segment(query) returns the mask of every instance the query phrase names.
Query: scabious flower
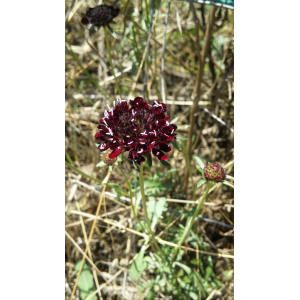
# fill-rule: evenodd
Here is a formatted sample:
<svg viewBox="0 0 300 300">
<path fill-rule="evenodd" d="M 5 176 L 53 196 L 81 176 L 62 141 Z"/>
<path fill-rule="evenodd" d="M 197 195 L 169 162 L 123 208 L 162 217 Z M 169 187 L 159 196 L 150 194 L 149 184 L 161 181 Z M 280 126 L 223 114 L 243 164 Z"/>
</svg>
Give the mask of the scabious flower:
<svg viewBox="0 0 300 300">
<path fill-rule="evenodd" d="M 174 124 L 170 124 L 168 116 L 165 116 L 166 109 L 166 105 L 156 101 L 151 105 L 147 103 L 147 101 L 140 97 L 136 97 L 134 100 L 130 100 L 128 105 L 126 100 L 117 99 L 117 104 L 111 108 L 108 106 L 109 110 L 104 112 L 104 118 L 100 119 L 98 129 L 101 131 L 95 135 L 95 139 L 104 142 L 97 147 L 101 152 L 111 148 L 112 152 L 108 155 L 111 159 L 115 158 L 123 151 L 129 151 L 128 158 L 139 165 L 145 160 L 144 155 L 151 153 L 160 160 L 165 160 L 169 158 L 164 152 L 171 152 L 170 141 L 177 136 L 174 132 L 178 127 Z"/>
<path fill-rule="evenodd" d="M 226 174 L 226 173 L 224 169 L 221 165 L 221 164 L 217 162 L 213 162 L 206 165 L 203 170 L 204 170 L 204 175 L 206 180 L 211 181 L 219 182 L 225 180 Z"/>
<path fill-rule="evenodd" d="M 118 16 L 120 10 L 119 8 L 115 8 L 112 6 L 104 5 L 104 4 L 94 8 L 90 8 L 82 19 L 81 22 L 84 26 L 85 25 L 91 24 L 99 27 L 102 26 L 108 25 L 114 18 Z"/>
</svg>

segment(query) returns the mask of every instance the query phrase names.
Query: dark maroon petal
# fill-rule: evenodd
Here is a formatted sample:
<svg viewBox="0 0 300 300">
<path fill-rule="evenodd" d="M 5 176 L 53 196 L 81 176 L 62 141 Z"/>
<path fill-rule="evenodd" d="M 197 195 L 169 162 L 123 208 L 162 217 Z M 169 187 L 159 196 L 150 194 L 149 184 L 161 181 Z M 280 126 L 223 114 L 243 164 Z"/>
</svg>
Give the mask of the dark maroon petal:
<svg viewBox="0 0 300 300">
<path fill-rule="evenodd" d="M 108 149 L 109 148 L 108 144 L 104 143 L 102 144 L 99 146 L 98 145 L 98 149 L 101 153 L 102 152 Z"/>
<path fill-rule="evenodd" d="M 134 161 L 138 156 L 136 151 L 132 150 L 129 152 L 128 159 L 129 157 L 129 159 Z"/>
<path fill-rule="evenodd" d="M 133 161 L 137 163 L 139 165 L 146 160 L 145 159 L 142 155 L 137 154 L 137 152 L 133 150 L 132 149 L 129 153 L 128 158 Z"/>
<path fill-rule="evenodd" d="M 168 156 L 166 155 L 160 150 L 156 148 L 153 148 L 152 151 L 153 155 L 155 156 L 160 160 L 164 160 L 168 159 Z"/>
<path fill-rule="evenodd" d="M 166 152 L 170 152 L 171 150 L 171 149 L 170 145 L 164 142 L 160 142 L 157 146 L 158 149 L 163 151 Z"/>
<path fill-rule="evenodd" d="M 94 136 L 94 138 L 99 140 L 100 138 L 100 134 L 101 136 L 100 131 L 98 134 L 97 132 Z"/>
<path fill-rule="evenodd" d="M 145 158 L 143 156 L 139 155 L 137 160 L 135 161 L 138 165 L 142 165 L 140 164 L 145 161 Z"/>
<path fill-rule="evenodd" d="M 122 149 L 121 147 L 121 149 L 117 149 L 112 152 L 109 156 L 109 158 L 113 159 L 114 158 L 115 158 L 121 153 Z"/>
<path fill-rule="evenodd" d="M 137 154 L 142 155 L 143 155 L 147 154 L 151 152 L 151 148 L 153 148 L 144 143 L 143 144 L 139 143 L 141 144 L 138 144 L 137 149 Z"/>
<path fill-rule="evenodd" d="M 83 17 L 81 21 L 82 24 L 85 25 L 89 24 L 90 23 L 88 19 L 85 17 Z"/>
</svg>

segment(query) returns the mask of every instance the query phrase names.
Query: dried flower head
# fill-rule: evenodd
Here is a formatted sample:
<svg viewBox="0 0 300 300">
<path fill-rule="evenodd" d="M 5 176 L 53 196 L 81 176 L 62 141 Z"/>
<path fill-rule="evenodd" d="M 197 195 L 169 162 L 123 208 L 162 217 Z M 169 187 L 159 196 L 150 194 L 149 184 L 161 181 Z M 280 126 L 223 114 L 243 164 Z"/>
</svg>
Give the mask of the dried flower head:
<svg viewBox="0 0 300 300">
<path fill-rule="evenodd" d="M 85 25 L 91 24 L 100 27 L 100 26 L 104 26 L 110 23 L 114 18 L 118 16 L 120 10 L 119 8 L 115 8 L 112 6 L 104 5 L 104 4 L 94 8 L 90 8 L 87 12 L 85 16 L 82 18 L 81 23 Z"/>
<path fill-rule="evenodd" d="M 110 149 L 113 151 L 108 157 L 112 159 L 115 158 L 123 151 L 129 151 L 128 158 L 140 165 L 145 159 L 143 155 L 150 153 L 152 148 L 152 154 L 160 160 L 165 160 L 169 158 L 164 152 L 171 152 L 170 141 L 176 137 L 175 131 L 177 126 L 169 123 L 169 116 L 165 117 L 166 105 L 156 101 L 151 105 L 147 103 L 147 101 L 140 97 L 136 97 L 134 100 L 130 100 L 128 105 L 126 100 L 117 99 L 117 104 L 111 108 L 108 106 L 109 110 L 104 112 L 104 118 L 100 119 L 98 129 L 101 131 L 95 135 L 95 139 L 104 142 L 98 148 L 101 152 Z"/>
<path fill-rule="evenodd" d="M 203 170 L 204 170 L 204 175 L 206 180 L 211 181 L 219 182 L 225 180 L 226 174 L 226 173 L 224 169 L 221 165 L 221 164 L 217 162 L 213 162 L 206 165 Z"/>
<path fill-rule="evenodd" d="M 110 158 L 109 156 L 113 151 L 110 149 L 108 149 L 103 155 L 102 157 L 103 163 L 104 161 L 107 165 L 112 166 L 117 160 L 117 158 Z"/>
</svg>

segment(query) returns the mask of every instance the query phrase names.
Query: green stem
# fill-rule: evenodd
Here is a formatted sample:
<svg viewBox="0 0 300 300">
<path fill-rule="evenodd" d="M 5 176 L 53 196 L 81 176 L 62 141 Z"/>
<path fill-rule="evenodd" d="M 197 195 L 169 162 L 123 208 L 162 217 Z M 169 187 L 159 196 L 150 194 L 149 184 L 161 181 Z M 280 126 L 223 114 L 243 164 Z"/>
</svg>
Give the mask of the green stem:
<svg viewBox="0 0 300 300">
<path fill-rule="evenodd" d="M 120 98 L 121 96 L 121 91 L 117 77 L 116 78 L 112 62 L 110 47 L 110 45 L 107 32 L 107 28 L 105 27 L 104 26 L 104 30 L 106 42 L 107 49 L 109 60 L 110 65 L 113 76 L 114 76 L 118 91 Z"/>
<path fill-rule="evenodd" d="M 153 245 L 155 246 L 156 250 L 160 252 L 163 258 L 165 255 L 162 251 L 157 243 L 157 241 L 155 240 L 153 231 L 152 231 L 150 222 L 148 216 L 146 203 L 146 199 L 144 189 L 143 167 L 143 163 L 141 163 L 140 168 L 139 177 L 140 189 L 142 197 L 142 200 L 145 218 L 148 229 L 148 233 L 150 237 L 150 240 L 152 248 L 154 248 Z"/>
<path fill-rule="evenodd" d="M 180 246 L 181 246 L 186 239 L 189 233 L 200 210 L 208 194 L 211 187 L 212 187 L 213 183 L 209 182 L 207 185 L 206 189 L 195 211 L 192 217 L 193 218 L 188 218 L 186 224 L 184 232 L 179 242 L 178 241 L 178 246 Z M 179 247 L 178 247 L 173 254 L 173 260 L 174 260 L 177 254 L 177 252 L 179 249 Z"/>
<path fill-rule="evenodd" d="M 121 167 L 119 166 L 121 165 L 117 165 L 117 166 L 121 172 L 127 184 L 129 190 L 130 198 L 131 202 L 130 200 L 131 205 L 134 215 L 134 216 L 136 220 L 139 224 L 143 230 L 144 232 L 145 230 L 145 229 L 141 222 L 140 221 L 136 212 L 135 209 L 133 201 L 133 195 L 132 191 L 131 186 L 129 183 L 128 179 L 125 173 Z"/>
<path fill-rule="evenodd" d="M 151 225 L 148 216 L 146 203 L 146 199 L 144 190 L 144 186 L 143 169 L 143 165 L 141 162 L 140 169 L 139 178 L 141 194 L 142 196 L 142 200 L 144 212 L 145 218 L 149 232 L 151 236 L 154 236 L 152 231 L 151 229 Z"/>
<path fill-rule="evenodd" d="M 191 167 L 191 165 L 188 155 L 186 147 L 183 141 L 181 141 L 182 146 L 183 150 L 183 151 L 185 155 L 186 160 L 188 169 L 192 184 L 193 194 L 193 199 L 195 202 L 196 197 L 195 192 L 195 185 L 193 179 Z"/>
</svg>

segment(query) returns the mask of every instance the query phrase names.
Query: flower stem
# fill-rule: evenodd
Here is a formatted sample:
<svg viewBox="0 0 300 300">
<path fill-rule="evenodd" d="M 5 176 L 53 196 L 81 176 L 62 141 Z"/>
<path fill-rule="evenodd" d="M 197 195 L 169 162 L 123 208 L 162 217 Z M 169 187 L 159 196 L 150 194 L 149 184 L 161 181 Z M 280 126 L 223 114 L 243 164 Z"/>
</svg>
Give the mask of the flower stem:
<svg viewBox="0 0 300 300">
<path fill-rule="evenodd" d="M 192 184 L 193 194 L 193 200 L 196 200 L 195 189 L 195 185 L 193 179 L 192 173 L 190 160 L 188 156 L 187 150 L 184 142 L 182 140 L 181 142 L 183 150 L 183 151 L 185 155 L 186 160 L 188 169 Z"/>
<path fill-rule="evenodd" d="M 120 98 L 121 96 L 121 91 L 117 77 L 116 78 L 112 62 L 110 47 L 110 45 L 107 32 L 107 29 L 104 25 L 104 30 L 106 42 L 107 49 L 109 60 L 110 65 L 113 76 L 114 76 L 118 91 Z"/>
<path fill-rule="evenodd" d="M 130 198 L 131 202 L 130 200 L 131 205 L 134 215 L 134 216 L 136 220 L 144 231 L 145 231 L 145 229 L 141 222 L 140 221 L 136 212 L 135 209 L 133 201 L 133 195 L 132 191 L 131 186 L 129 183 L 128 179 L 125 173 L 121 167 L 122 166 L 118 165 L 117 166 L 121 172 L 127 184 L 129 190 Z"/>
<path fill-rule="evenodd" d="M 158 250 L 164 258 L 165 256 L 154 237 L 154 234 L 151 228 L 151 225 L 148 216 L 146 203 L 146 199 L 144 190 L 144 186 L 143 167 L 143 163 L 141 163 L 140 168 L 139 177 L 140 189 L 142 197 L 143 208 L 146 222 L 148 229 L 148 233 L 150 237 L 150 242 L 153 249 L 153 245 L 155 246 L 156 250 Z"/>
<path fill-rule="evenodd" d="M 214 183 L 208 182 L 207 186 L 203 195 L 191 219 L 190 216 L 187 220 L 184 232 L 179 242 L 178 241 L 178 246 L 181 246 L 186 239 L 194 223 L 195 219 L 199 212 L 207 196 L 209 191 L 213 184 Z M 172 259 L 174 260 L 177 254 L 177 252 L 179 249 L 179 247 L 178 247 L 173 254 L 173 255 Z"/>
</svg>

